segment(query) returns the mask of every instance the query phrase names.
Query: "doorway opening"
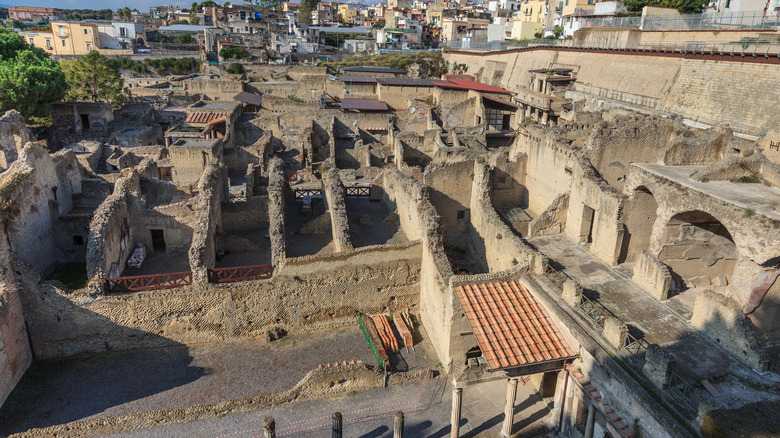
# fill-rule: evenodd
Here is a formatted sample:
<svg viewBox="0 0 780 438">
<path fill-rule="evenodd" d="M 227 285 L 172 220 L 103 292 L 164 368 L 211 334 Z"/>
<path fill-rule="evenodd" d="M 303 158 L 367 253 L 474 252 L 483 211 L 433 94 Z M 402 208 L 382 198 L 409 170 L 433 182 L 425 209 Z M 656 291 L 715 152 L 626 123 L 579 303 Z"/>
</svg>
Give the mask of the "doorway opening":
<svg viewBox="0 0 780 438">
<path fill-rule="evenodd" d="M 151 232 L 153 251 L 156 252 L 165 252 L 166 248 L 164 236 L 164 231 L 160 229 L 154 229 L 149 231 Z"/>
</svg>

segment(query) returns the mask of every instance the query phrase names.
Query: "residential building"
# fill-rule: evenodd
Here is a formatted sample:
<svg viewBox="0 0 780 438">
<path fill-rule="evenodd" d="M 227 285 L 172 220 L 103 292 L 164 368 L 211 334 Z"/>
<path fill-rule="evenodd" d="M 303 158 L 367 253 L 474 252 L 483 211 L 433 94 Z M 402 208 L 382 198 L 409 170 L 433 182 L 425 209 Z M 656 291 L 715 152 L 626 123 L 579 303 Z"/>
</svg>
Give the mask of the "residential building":
<svg viewBox="0 0 780 438">
<path fill-rule="evenodd" d="M 83 55 L 100 47 L 100 38 L 97 24 L 90 23 L 57 21 L 52 22 L 51 44 L 54 50 L 49 49 L 45 41 L 46 37 L 44 32 L 40 33 L 42 39 L 39 46 L 39 40 L 36 38 L 35 45 L 43 48 L 53 54 L 58 55 Z"/>
<path fill-rule="evenodd" d="M 8 9 L 9 18 L 12 19 L 22 21 L 35 21 L 33 22 L 48 21 L 61 20 L 66 18 L 65 14 L 56 9 L 43 7 L 13 6 Z"/>
<path fill-rule="evenodd" d="M 518 40 L 522 40 L 533 39 L 537 33 L 542 31 L 544 25 L 541 23 L 529 21 L 515 21 L 512 23 L 511 34 L 511 39 Z"/>
</svg>

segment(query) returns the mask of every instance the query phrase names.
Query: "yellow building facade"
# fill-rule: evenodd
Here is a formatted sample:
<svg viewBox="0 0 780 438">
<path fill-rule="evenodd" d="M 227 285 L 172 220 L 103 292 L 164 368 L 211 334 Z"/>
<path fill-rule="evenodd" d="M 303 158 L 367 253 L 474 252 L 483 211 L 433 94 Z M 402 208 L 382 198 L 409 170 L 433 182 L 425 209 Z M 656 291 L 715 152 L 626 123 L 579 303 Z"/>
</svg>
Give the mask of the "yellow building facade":
<svg viewBox="0 0 780 438">
<path fill-rule="evenodd" d="M 547 2 L 547 0 L 529 0 L 529 1 L 522 3 L 520 7 L 520 14 L 515 13 L 515 17 L 519 16 L 519 21 L 538 23 L 544 23 L 547 15 L 545 11 Z"/>
<path fill-rule="evenodd" d="M 100 45 L 98 29 L 96 25 L 73 22 L 57 21 L 51 23 L 52 28 L 52 32 L 23 32 L 22 34 L 28 42 L 40 48 L 53 55 L 83 55 L 88 53 L 89 51 L 98 49 Z"/>
</svg>

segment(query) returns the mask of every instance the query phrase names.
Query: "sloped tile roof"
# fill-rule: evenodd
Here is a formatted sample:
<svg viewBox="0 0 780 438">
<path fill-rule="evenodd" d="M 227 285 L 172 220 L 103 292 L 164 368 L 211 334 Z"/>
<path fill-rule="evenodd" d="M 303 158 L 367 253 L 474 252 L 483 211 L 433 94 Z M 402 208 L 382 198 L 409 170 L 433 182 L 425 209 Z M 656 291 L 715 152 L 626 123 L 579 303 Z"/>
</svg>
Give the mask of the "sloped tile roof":
<svg viewBox="0 0 780 438">
<path fill-rule="evenodd" d="M 507 94 L 517 94 L 508 90 L 475 81 L 458 79 L 453 78 L 446 80 L 439 80 L 431 81 L 437 86 L 443 88 L 448 88 L 470 90 L 474 90 L 480 92 Z"/>
<path fill-rule="evenodd" d="M 214 112 L 191 112 L 187 114 L 186 123 L 208 123 L 220 117 L 224 117 L 224 113 Z"/>
<path fill-rule="evenodd" d="M 532 364 L 573 358 L 572 352 L 548 314 L 523 285 L 516 281 L 472 285 L 456 286 L 455 291 L 475 336 L 491 370 L 514 368 Z"/>
</svg>

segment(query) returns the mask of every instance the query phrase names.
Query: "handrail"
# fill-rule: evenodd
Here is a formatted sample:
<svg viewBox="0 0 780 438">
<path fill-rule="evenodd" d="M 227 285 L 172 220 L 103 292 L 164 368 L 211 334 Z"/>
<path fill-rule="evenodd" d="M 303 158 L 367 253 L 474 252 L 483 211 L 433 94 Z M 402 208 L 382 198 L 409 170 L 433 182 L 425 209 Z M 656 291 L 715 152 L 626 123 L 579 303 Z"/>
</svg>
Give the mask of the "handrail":
<svg viewBox="0 0 780 438">
<path fill-rule="evenodd" d="M 109 292 L 128 292 L 165 289 L 183 286 L 192 284 L 192 272 L 178 272 L 174 273 L 154 274 L 149 275 L 131 276 L 106 278 L 106 285 Z"/>
<path fill-rule="evenodd" d="M 208 269 L 208 274 L 209 282 L 214 283 L 226 283 L 242 281 L 247 281 L 261 279 L 267 279 L 272 277 L 274 268 L 273 265 L 254 265 L 250 266 L 229 267 Z"/>
</svg>

